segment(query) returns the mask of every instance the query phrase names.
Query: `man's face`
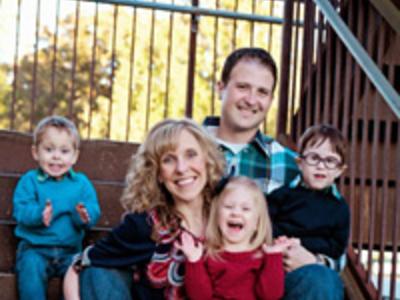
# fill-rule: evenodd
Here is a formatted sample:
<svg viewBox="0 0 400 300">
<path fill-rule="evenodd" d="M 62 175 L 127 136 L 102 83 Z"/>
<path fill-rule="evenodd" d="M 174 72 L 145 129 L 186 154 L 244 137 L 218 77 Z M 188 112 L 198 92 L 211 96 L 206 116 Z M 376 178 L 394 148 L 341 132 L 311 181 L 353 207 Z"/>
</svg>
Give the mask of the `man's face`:
<svg viewBox="0 0 400 300">
<path fill-rule="evenodd" d="M 269 69 L 256 60 L 240 60 L 234 67 L 231 72 L 228 82 L 225 84 L 220 82 L 218 87 L 221 100 L 222 100 L 221 125 L 230 131 L 254 134 L 262 123 L 272 103 L 273 89 L 275 79 Z"/>
</svg>

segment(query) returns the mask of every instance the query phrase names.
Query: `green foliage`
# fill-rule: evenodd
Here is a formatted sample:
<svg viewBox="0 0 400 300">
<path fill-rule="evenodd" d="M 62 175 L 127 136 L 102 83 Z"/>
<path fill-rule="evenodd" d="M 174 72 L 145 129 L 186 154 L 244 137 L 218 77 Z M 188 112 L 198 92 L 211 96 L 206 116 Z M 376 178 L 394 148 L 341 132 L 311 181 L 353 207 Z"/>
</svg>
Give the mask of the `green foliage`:
<svg viewBox="0 0 400 300">
<path fill-rule="evenodd" d="M 68 116 L 77 122 L 81 130 L 88 128 L 88 122 L 84 115 L 89 108 L 91 73 L 92 64 L 91 49 L 86 45 L 90 35 L 90 21 L 82 18 L 80 30 L 82 37 L 78 42 L 78 53 L 75 64 L 73 61 L 74 53 L 71 44 L 73 40 L 73 18 L 67 18 L 60 23 L 61 29 L 58 38 L 56 62 L 54 56 L 53 45 L 54 35 L 48 28 L 44 27 L 40 35 L 41 43 L 49 46 L 41 48 L 35 53 L 28 53 L 22 56 L 18 64 L 18 70 L 16 74 L 17 85 L 16 100 L 14 104 L 16 115 L 14 122 L 14 129 L 21 130 L 28 130 L 30 126 L 30 118 L 33 113 L 33 123 L 48 115 L 55 113 Z M 103 46 L 108 35 L 104 34 L 98 36 L 96 52 L 96 67 L 93 74 L 93 87 L 92 95 L 94 99 L 110 97 L 110 87 L 109 76 L 111 65 L 109 50 Z M 7 110 L 11 109 L 11 88 L 2 98 L 6 104 Z M 92 111 L 99 111 L 99 104 L 95 100 L 92 105 Z M 71 77 L 75 67 L 74 93 L 72 95 L 72 82 Z M 12 69 L 7 67 L 7 76 L 13 76 Z M 53 63 L 56 64 L 53 72 Z M 102 125 L 100 130 L 105 130 Z"/>
<path fill-rule="evenodd" d="M 11 101 L 11 89 L 12 91 L 11 85 L 7 84 L 7 76 L 9 67 L 8 66 L 3 64 L 4 65 L 0 65 L 0 127 L 3 128 L 7 128 L 9 124 L 8 119 L 8 115 L 7 106 L 8 108 Z"/>
<path fill-rule="evenodd" d="M 53 75 L 54 53 L 54 31 L 45 26 L 40 29 L 40 47 L 37 53 L 24 53 L 20 58 L 18 64 L 16 102 L 12 102 L 12 89 L 6 78 L 14 78 L 12 64 L 0 67 L 0 114 L 3 128 L 9 125 L 3 120 L 8 117 L 12 108 L 17 112 L 13 127 L 18 130 L 29 131 L 31 126 L 31 112 L 33 112 L 33 124 L 46 115 L 55 113 L 68 116 L 76 121 L 84 138 L 109 138 L 118 140 L 141 141 L 145 133 L 153 124 L 166 117 L 184 117 L 187 98 L 189 43 L 191 28 L 191 16 L 186 14 L 153 11 L 146 9 L 99 4 L 98 25 L 96 29 L 95 54 L 93 54 L 95 9 L 95 3 L 84 3 L 79 20 L 76 60 L 74 65 L 74 33 L 76 21 L 74 12 L 64 15 L 60 22 L 57 39 L 57 56 Z M 220 105 L 215 88 L 224 59 L 234 48 L 253 45 L 271 49 L 270 40 L 265 38 L 270 26 L 263 24 L 253 25 L 249 22 L 202 16 L 199 20 L 197 38 L 194 97 L 193 102 L 193 118 L 200 122 L 207 114 L 219 115 Z M 252 13 L 251 1 L 238 1 L 239 11 Z M 219 9 L 232 10 L 234 1 L 220 0 Z M 279 49 L 272 48 L 273 56 L 279 57 Z M 209 1 L 204 4 L 215 8 L 215 2 Z M 35 54 L 37 58 L 36 75 L 34 74 Z M 273 124 L 275 120 L 269 119 L 268 128 Z M 113 56 L 113 43 L 115 39 L 115 56 Z M 117 23 L 114 25 L 114 15 L 117 15 Z M 35 87 L 32 86 L 34 75 L 36 82 Z M 51 86 L 54 77 L 54 90 Z"/>
</svg>

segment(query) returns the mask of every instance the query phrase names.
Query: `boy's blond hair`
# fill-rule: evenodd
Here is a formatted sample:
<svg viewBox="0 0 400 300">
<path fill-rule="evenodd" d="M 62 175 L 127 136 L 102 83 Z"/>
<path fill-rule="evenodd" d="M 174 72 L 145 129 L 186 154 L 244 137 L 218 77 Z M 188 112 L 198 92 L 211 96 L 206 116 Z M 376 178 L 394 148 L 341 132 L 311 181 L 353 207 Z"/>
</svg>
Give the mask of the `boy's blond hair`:
<svg viewBox="0 0 400 300">
<path fill-rule="evenodd" d="M 272 244 L 272 226 L 267 206 L 265 197 L 261 190 L 254 181 L 247 177 L 243 176 L 238 176 L 236 177 L 231 177 L 226 184 L 222 191 L 211 204 L 210 216 L 206 230 L 206 254 L 218 259 L 218 253 L 224 250 L 223 247 L 223 237 L 218 225 L 218 212 L 222 199 L 227 196 L 231 192 L 238 188 L 244 188 L 248 191 L 247 196 L 251 198 L 255 206 L 257 206 L 256 211 L 259 213 L 258 218 L 257 229 L 250 241 L 254 249 L 261 247 L 263 243 Z"/>
<path fill-rule="evenodd" d="M 38 146 L 42 140 L 42 138 L 47 128 L 52 127 L 56 128 L 60 130 L 65 130 L 70 135 L 73 140 L 73 144 L 76 150 L 80 145 L 80 139 L 78 131 L 74 123 L 66 118 L 61 116 L 53 115 L 54 116 L 49 116 L 42 119 L 38 124 L 35 129 L 33 133 L 33 145 Z"/>
</svg>

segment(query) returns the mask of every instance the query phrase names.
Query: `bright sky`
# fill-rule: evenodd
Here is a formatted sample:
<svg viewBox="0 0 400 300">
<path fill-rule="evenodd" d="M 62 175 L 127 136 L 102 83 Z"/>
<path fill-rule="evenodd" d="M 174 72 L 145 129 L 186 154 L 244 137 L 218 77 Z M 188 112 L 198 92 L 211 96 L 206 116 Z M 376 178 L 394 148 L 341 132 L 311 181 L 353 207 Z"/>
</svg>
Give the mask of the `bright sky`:
<svg viewBox="0 0 400 300">
<path fill-rule="evenodd" d="M 60 2 L 60 20 L 68 14 L 74 14 L 77 2 L 72 0 L 21 0 L 21 9 L 19 41 L 19 58 L 25 53 L 33 51 L 35 40 L 36 21 L 38 2 L 40 2 L 40 26 L 47 25 L 53 32 L 55 29 L 57 3 Z M 14 59 L 16 44 L 16 28 L 18 0 L 0 0 L 0 63 L 5 62 L 12 63 Z M 80 15 L 94 13 L 95 4 L 92 2 L 81 1 Z M 215 7 L 215 0 L 202 0 L 202 6 L 211 7 Z M 188 5 L 189 0 L 174 0 L 175 4 L 182 5 Z M 259 0 L 258 7 L 264 7 L 268 1 L 266 0 Z M 108 9 L 111 5 L 99 5 L 100 10 L 104 9 Z M 157 2 L 167 3 L 171 3 L 173 0 L 157 0 Z M 281 10 L 281 3 L 277 3 L 275 9 Z M 39 47 L 48 45 L 41 45 L 39 39 Z"/>
<path fill-rule="evenodd" d="M 0 0 L 0 32 L 1 36 L 0 41 L 0 62 L 13 62 L 15 49 L 17 13 L 18 1 L 16 0 Z M 32 51 L 35 39 L 36 21 L 37 9 L 39 1 L 31 0 L 22 0 L 21 4 L 19 53 L 20 58 L 24 53 Z M 46 25 L 53 31 L 55 27 L 56 17 L 56 12 L 57 0 L 40 0 L 40 21 L 41 25 Z M 74 12 L 76 3 L 75 1 L 60 1 L 60 17 L 61 17 Z M 85 12 L 82 8 L 85 5 L 81 4 L 81 13 Z M 94 6 L 90 3 L 84 4 Z"/>
</svg>

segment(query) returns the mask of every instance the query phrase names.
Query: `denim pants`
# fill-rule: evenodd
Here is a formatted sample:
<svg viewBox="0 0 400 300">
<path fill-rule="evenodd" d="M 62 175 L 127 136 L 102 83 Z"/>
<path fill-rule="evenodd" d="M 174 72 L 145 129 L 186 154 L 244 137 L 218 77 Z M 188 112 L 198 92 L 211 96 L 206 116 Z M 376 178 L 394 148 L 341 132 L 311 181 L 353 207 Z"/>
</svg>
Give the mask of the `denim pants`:
<svg viewBox="0 0 400 300">
<path fill-rule="evenodd" d="M 344 291 L 343 284 L 337 272 L 321 265 L 313 264 L 304 266 L 286 274 L 285 279 L 285 294 L 283 298 L 285 300 L 340 300 L 344 299 Z"/>
<path fill-rule="evenodd" d="M 74 248 L 52 247 L 38 247 L 30 245 L 26 241 L 21 241 L 18 246 L 16 261 L 16 270 L 19 294 L 19 300 L 30 300 L 35 299 L 39 300 L 46 299 L 48 280 L 53 277 L 63 277 L 72 260 L 73 255 L 77 253 L 78 249 Z"/>
<path fill-rule="evenodd" d="M 145 300 L 145 299 L 154 300 L 163 299 L 162 290 L 153 289 L 143 282 L 133 282 L 133 272 L 129 269 L 119 269 L 95 267 L 85 267 L 80 273 L 80 292 L 81 300 L 115 300 L 113 299 L 124 300 L 138 299 Z"/>
</svg>

